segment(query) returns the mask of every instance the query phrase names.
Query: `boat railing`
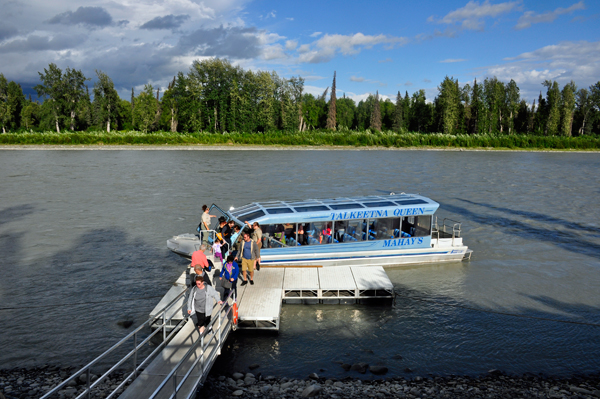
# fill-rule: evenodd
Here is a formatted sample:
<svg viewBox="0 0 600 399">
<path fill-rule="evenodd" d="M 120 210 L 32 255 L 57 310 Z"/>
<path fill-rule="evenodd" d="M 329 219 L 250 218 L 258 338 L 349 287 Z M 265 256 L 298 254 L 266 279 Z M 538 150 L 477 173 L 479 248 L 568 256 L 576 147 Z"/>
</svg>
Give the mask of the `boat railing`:
<svg viewBox="0 0 600 399">
<path fill-rule="evenodd" d="M 232 290 L 220 306 L 218 314 L 218 318 L 213 318 L 206 328 L 204 333 L 200 335 L 200 339 L 195 342 L 181 359 L 167 375 L 149 398 L 153 399 L 160 394 L 163 389 L 167 389 L 170 394 L 169 398 L 176 398 L 178 393 L 196 368 L 200 363 L 200 372 L 193 385 L 195 388 L 199 385 L 205 377 L 215 359 L 220 353 L 224 340 L 223 336 L 228 333 L 227 328 L 233 328 L 233 324 L 229 325 L 233 316 L 233 307 L 228 305 L 229 297 L 235 302 L 234 290 Z M 196 358 L 180 381 L 178 381 L 178 371 L 185 365 L 192 354 L 196 354 Z M 205 340 L 207 333 L 212 330 L 213 332 L 212 336 L 207 340 Z M 195 395 L 195 390 L 192 390 L 187 397 L 188 399 Z M 207 356 L 205 356 L 211 344 L 213 346 Z M 198 348 L 200 349 L 200 353 L 197 353 Z M 188 316 L 183 320 L 188 320 Z"/>
<path fill-rule="evenodd" d="M 448 218 L 444 218 L 441 223 L 441 225 L 438 225 L 438 219 L 436 216 L 432 231 L 432 238 L 437 238 L 438 240 L 441 238 L 452 238 L 452 245 L 454 245 L 455 238 L 461 238 L 461 227 L 462 223 L 452 219 Z"/>
<path fill-rule="evenodd" d="M 61 390 L 67 388 L 71 382 L 82 375 L 86 375 L 86 388 L 76 398 L 92 397 L 92 390 L 108 378 L 110 374 L 130 359 L 132 360 L 132 371 L 123 380 L 106 398 L 111 398 L 131 379 L 135 378 L 140 370 L 144 368 L 154 356 L 160 352 L 176 333 L 186 320 L 186 319 L 181 320 L 167 335 L 167 327 L 172 328 L 170 324 L 171 320 L 178 312 L 176 311 L 167 319 L 167 312 L 178 302 L 180 298 L 186 294 L 186 289 L 170 302 L 157 314 L 151 317 L 122 339 L 96 358 L 40 398 L 43 399 L 50 398 Z M 124 345 L 131 340 L 133 341 L 133 349 L 128 352 L 125 356 L 118 361 L 103 374 L 92 382 L 92 367 L 97 365 L 117 349 Z M 154 350 L 143 359 L 138 359 L 139 352 L 146 345 L 150 346 L 150 340 L 162 332 L 163 341 Z M 156 321 L 162 318 L 162 324 L 153 324 L 156 328 L 151 334 L 138 343 L 139 334 L 146 326 L 156 322 Z M 182 309 L 184 301 L 178 305 L 178 309 Z"/>
</svg>

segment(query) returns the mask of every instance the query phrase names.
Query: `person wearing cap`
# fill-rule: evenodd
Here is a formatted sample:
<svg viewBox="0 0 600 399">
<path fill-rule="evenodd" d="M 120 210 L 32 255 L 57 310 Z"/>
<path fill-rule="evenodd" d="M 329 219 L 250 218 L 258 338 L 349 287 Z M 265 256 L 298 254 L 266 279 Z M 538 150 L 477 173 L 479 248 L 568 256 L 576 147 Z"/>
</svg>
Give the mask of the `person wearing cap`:
<svg viewBox="0 0 600 399">
<path fill-rule="evenodd" d="M 190 290 L 187 305 L 188 309 L 188 313 L 192 318 L 201 335 L 204 333 L 206 326 L 210 324 L 212 314 L 215 300 L 218 304 L 222 304 L 220 295 L 212 286 L 206 285 L 202 276 L 198 275 L 195 278 L 195 285 Z"/>
</svg>

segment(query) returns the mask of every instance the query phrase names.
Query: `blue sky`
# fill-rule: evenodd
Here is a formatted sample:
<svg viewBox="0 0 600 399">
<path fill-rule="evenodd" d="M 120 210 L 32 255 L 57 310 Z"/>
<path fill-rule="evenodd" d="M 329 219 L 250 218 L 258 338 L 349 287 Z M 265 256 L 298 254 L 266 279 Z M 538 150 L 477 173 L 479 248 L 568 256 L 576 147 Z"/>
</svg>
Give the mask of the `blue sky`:
<svg viewBox="0 0 600 399">
<path fill-rule="evenodd" d="M 265 0 L 139 0 L 134 2 L 115 0 L 90 0 L 83 3 L 67 0 L 0 0 L 0 8 L 5 16 L 0 24 L 0 71 L 10 80 L 21 82 L 24 87 L 39 83 L 38 73 L 52 61 L 62 68 L 82 69 L 89 78 L 97 68 L 111 76 L 123 98 L 129 98 L 132 86 L 138 92 L 147 82 L 164 88 L 178 71 L 187 72 L 193 60 L 216 56 L 226 58 L 246 69 L 274 70 L 283 77 L 303 76 L 307 92 L 318 94 L 331 84 L 333 72 L 337 71 L 337 91 L 358 101 L 377 91 L 384 97 L 394 98 L 397 92 L 426 90 L 428 101 L 437 95 L 437 87 L 447 74 L 463 84 L 493 76 L 507 82 L 513 78 L 521 89 L 522 97 L 530 102 L 537 97 L 545 79 L 556 80 L 562 85 L 572 80 L 580 87 L 586 87 L 600 80 L 600 1 L 585 0 L 565 1 L 458 1 L 454 0 L 413 2 L 395 1 L 352 2 L 346 1 L 314 1 L 288 2 Z"/>
</svg>

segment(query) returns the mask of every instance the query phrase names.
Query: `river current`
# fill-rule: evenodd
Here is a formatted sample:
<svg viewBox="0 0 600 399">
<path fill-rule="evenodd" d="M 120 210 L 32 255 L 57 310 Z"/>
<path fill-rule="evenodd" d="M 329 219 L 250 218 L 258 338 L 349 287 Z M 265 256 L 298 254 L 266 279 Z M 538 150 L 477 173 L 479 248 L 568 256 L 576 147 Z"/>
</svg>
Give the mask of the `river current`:
<svg viewBox="0 0 600 399">
<path fill-rule="evenodd" d="M 235 332 L 214 367 L 218 372 L 243 371 L 254 362 L 261 366 L 256 372 L 292 377 L 305 377 L 310 373 L 341 378 L 348 375 L 337 362 L 379 364 L 388 366 L 390 375 L 418 375 L 479 374 L 495 368 L 510 373 L 541 373 L 560 376 L 600 372 L 600 178 L 600 154 L 576 153 L 340 150 L 228 150 L 216 151 L 160 150 L 0 151 L 0 369 L 50 364 L 77 366 L 88 362 L 132 330 L 118 323 L 128 319 L 140 325 L 184 269 L 187 262 L 166 249 L 166 240 L 173 235 L 195 231 L 203 204 L 217 203 L 226 208 L 256 201 L 324 198 L 406 192 L 423 194 L 442 204 L 437 215 L 461 221 L 463 241 L 474 251 L 471 261 L 388 268 L 387 272 L 399 295 L 394 306 L 346 305 L 283 305 L 279 334 Z"/>
</svg>

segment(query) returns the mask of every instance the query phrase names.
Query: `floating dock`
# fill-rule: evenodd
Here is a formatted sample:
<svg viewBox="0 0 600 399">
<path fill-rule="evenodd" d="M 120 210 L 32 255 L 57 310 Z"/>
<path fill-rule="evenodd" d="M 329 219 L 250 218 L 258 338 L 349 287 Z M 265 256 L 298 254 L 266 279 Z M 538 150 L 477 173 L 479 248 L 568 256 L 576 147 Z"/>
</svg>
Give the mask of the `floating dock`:
<svg viewBox="0 0 600 399">
<path fill-rule="evenodd" d="M 265 267 L 254 273 L 254 285 L 249 284 L 241 286 L 242 279 L 238 280 L 237 295 L 239 318 L 238 329 L 249 329 L 279 330 L 282 303 L 293 304 L 351 304 L 373 299 L 393 299 L 394 292 L 392 283 L 381 266 L 339 266 L 335 267 Z M 149 315 L 157 315 L 171 301 L 190 286 L 189 271 L 185 271 Z M 174 326 L 187 316 L 186 300 L 185 296 L 179 299 L 179 303 L 166 313 L 166 319 L 172 317 L 171 322 Z M 216 287 L 220 287 L 220 281 L 215 273 L 211 279 Z M 162 322 L 157 318 L 156 323 Z"/>
</svg>

